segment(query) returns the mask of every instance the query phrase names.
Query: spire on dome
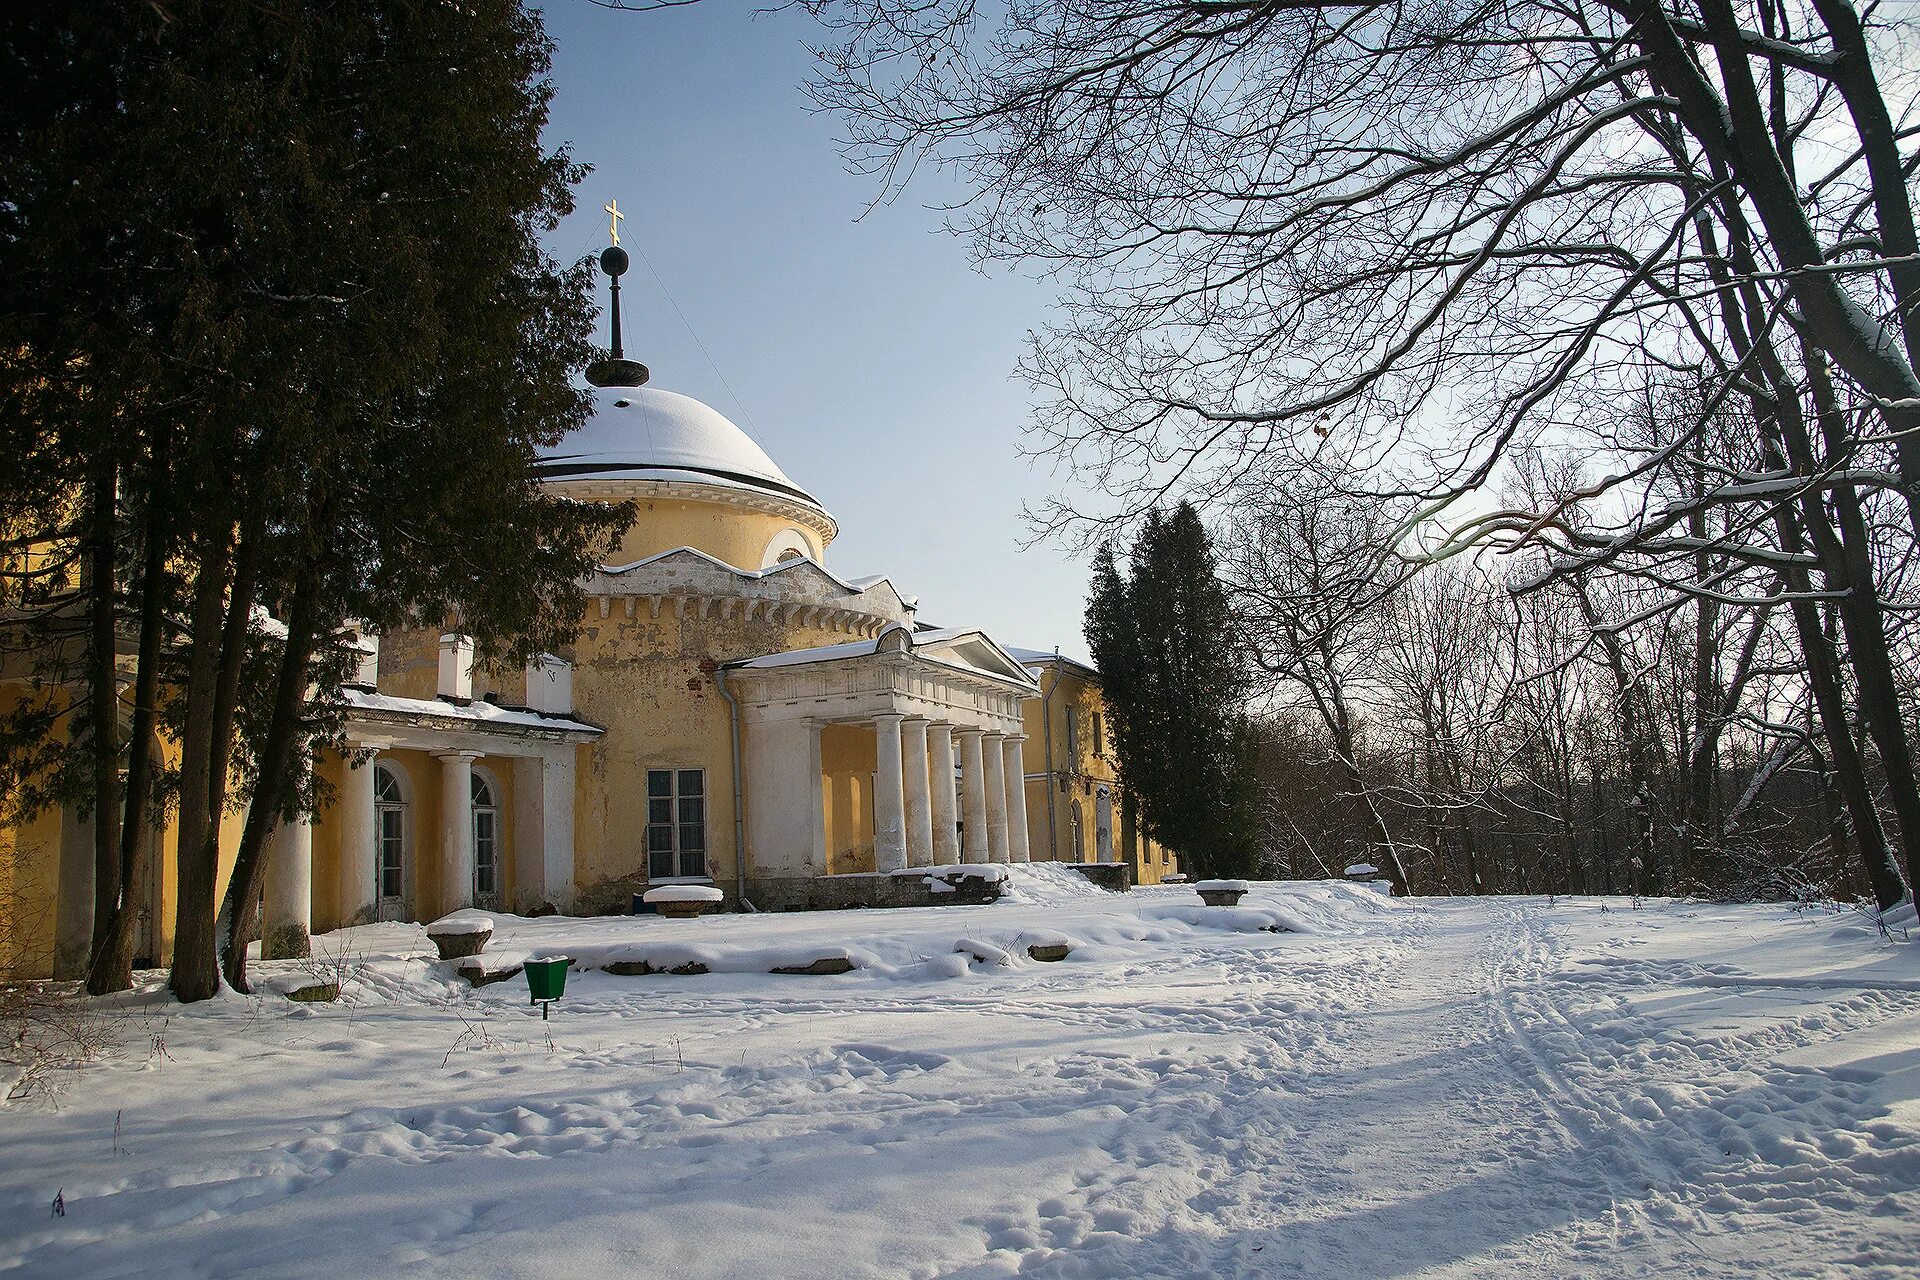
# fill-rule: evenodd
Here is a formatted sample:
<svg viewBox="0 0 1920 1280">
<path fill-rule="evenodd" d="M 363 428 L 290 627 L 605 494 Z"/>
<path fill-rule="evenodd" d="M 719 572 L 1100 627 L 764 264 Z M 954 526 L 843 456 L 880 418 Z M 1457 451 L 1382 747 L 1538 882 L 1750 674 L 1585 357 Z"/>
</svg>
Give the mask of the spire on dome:
<svg viewBox="0 0 1920 1280">
<path fill-rule="evenodd" d="M 639 387 L 648 381 L 650 373 L 645 365 L 625 358 L 622 344 L 619 279 L 630 266 L 629 256 L 619 245 L 618 221 L 625 216 L 617 210 L 617 200 L 606 206 L 610 221 L 612 243 L 600 256 L 600 266 L 611 281 L 611 357 L 594 361 L 586 371 L 586 381 L 597 387 Z"/>
</svg>

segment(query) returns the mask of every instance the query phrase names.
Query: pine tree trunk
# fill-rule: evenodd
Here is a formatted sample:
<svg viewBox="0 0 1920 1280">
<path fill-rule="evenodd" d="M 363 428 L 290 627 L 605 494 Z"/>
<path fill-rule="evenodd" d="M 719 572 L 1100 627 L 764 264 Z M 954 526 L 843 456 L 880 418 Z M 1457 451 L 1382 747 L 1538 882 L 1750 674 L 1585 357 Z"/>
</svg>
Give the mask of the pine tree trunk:
<svg viewBox="0 0 1920 1280">
<path fill-rule="evenodd" d="M 220 975 L 215 944 L 215 913 L 219 854 L 219 815 L 208 812 L 211 770 L 226 763 L 214 758 L 213 726 L 215 696 L 222 660 L 220 637 L 228 566 L 232 551 L 232 532 L 216 517 L 208 521 L 192 610 L 192 645 L 189 657 L 181 751 L 180 799 L 177 838 L 177 901 L 174 952 L 169 985 L 183 1003 L 210 998 L 219 991 Z"/>
<path fill-rule="evenodd" d="M 126 988 L 131 979 L 119 983 L 109 964 L 124 879 L 121 861 L 120 829 L 122 802 L 120 787 L 121 754 L 118 731 L 117 596 L 115 581 L 117 465 L 110 451 L 96 465 L 90 481 L 87 577 L 89 628 L 87 681 L 91 730 L 90 749 L 94 814 L 94 918 L 87 989 L 95 995 Z"/>
<path fill-rule="evenodd" d="M 149 882 L 153 873 L 153 831 L 157 706 L 166 587 L 167 529 L 171 519 L 170 472 L 170 428 L 163 424 L 155 433 L 148 466 L 143 558 L 139 587 L 140 612 L 124 806 L 125 814 L 119 834 L 121 878 L 116 907 L 103 942 L 96 974 L 90 976 L 89 991 L 98 994 L 130 988 L 137 928 L 146 904 L 141 871 Z"/>
<path fill-rule="evenodd" d="M 301 722 L 316 636 L 314 578 L 310 574 L 297 588 L 290 607 L 287 639 L 278 672 L 268 728 L 260 749 L 258 778 L 221 914 L 226 926 L 221 942 L 221 964 L 228 984 L 237 991 L 248 992 L 246 943 L 256 931 L 269 841 L 282 816 L 298 803 L 294 766 L 305 747 Z"/>
</svg>

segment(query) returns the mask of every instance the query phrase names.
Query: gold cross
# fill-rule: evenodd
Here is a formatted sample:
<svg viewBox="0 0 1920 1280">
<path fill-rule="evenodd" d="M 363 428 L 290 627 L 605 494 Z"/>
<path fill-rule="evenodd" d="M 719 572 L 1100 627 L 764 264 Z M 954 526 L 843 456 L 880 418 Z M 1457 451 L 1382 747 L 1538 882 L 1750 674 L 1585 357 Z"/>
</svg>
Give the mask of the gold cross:
<svg viewBox="0 0 1920 1280">
<path fill-rule="evenodd" d="M 612 243 L 617 246 L 619 242 L 618 223 L 624 216 L 617 208 L 617 199 L 604 206 L 605 211 L 610 214 L 610 229 Z"/>
</svg>

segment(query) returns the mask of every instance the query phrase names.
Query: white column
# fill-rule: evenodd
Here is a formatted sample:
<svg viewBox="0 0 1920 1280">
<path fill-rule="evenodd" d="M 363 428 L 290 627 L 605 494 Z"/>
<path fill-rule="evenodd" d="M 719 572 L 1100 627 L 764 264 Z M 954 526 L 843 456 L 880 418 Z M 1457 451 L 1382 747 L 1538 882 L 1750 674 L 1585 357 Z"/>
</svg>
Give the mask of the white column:
<svg viewBox="0 0 1920 1280">
<path fill-rule="evenodd" d="M 95 828 L 91 815 L 82 819 L 77 801 L 63 805 L 59 844 L 53 977 L 60 979 L 78 979 L 86 977 L 94 918 L 95 860 Z"/>
<path fill-rule="evenodd" d="M 439 916 L 472 904 L 474 875 L 471 804 L 471 767 L 478 754 L 467 752 L 435 753 L 441 764 L 441 795 L 440 799 L 441 839 Z"/>
<path fill-rule="evenodd" d="M 902 746 L 905 789 L 906 849 L 907 866 L 924 868 L 933 862 L 933 830 L 930 806 L 927 743 L 928 722 L 923 718 L 909 718 L 904 721 Z"/>
<path fill-rule="evenodd" d="M 950 724 L 934 723 L 928 727 L 932 864 L 944 866 L 959 864 L 960 856 L 956 831 L 953 744 L 953 728 Z"/>
<path fill-rule="evenodd" d="M 261 934 L 262 957 L 268 959 L 296 958 L 311 955 L 311 824 L 305 814 L 281 824 L 272 832 L 265 875 L 264 900 Z"/>
<path fill-rule="evenodd" d="M 957 733 L 961 740 L 961 759 L 964 843 L 963 860 L 968 863 L 985 863 L 989 861 L 987 798 L 983 764 L 982 730 L 961 728 Z"/>
<path fill-rule="evenodd" d="M 747 859 L 750 878 L 797 878 L 827 874 L 827 845 L 821 762 L 821 724 L 804 719 L 748 722 L 744 747 L 747 799 Z"/>
<path fill-rule="evenodd" d="M 1006 735 L 1003 745 L 1004 765 L 1004 784 L 1006 801 L 1009 843 L 1009 862 L 1028 863 L 1030 856 L 1023 747 L 1025 734 Z"/>
<path fill-rule="evenodd" d="M 982 736 L 983 769 L 987 818 L 987 838 L 990 862 L 1005 864 L 1009 857 L 1009 845 L 1003 752 L 1004 734 L 987 733 Z"/>
<path fill-rule="evenodd" d="M 876 747 L 875 818 L 875 870 L 883 874 L 904 869 L 906 865 L 906 831 L 903 788 L 902 727 L 903 716 L 887 712 L 874 718 Z"/>
<path fill-rule="evenodd" d="M 344 926 L 370 922 L 374 919 L 377 896 L 376 804 L 374 782 L 375 762 L 371 757 L 356 765 L 349 758 L 344 769 L 340 799 L 336 811 L 340 834 L 340 924 Z"/>
</svg>

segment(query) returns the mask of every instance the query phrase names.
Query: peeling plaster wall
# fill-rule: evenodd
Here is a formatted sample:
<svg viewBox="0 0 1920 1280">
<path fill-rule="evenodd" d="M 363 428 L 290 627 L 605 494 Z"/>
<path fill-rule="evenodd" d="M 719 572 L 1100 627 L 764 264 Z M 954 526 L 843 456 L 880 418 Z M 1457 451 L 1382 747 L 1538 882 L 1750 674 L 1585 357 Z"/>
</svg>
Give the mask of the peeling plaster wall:
<svg viewBox="0 0 1920 1280">
<path fill-rule="evenodd" d="M 573 649 L 575 713 L 606 728 L 605 736 L 579 749 L 575 819 L 575 875 L 582 911 L 624 906 L 627 894 L 645 877 L 646 775 L 648 768 L 705 769 L 708 875 L 729 888 L 737 874 L 729 710 L 715 679 L 723 662 L 770 652 L 842 642 L 848 635 L 823 628 L 787 625 L 766 617 L 681 615 L 676 608 L 662 608 L 656 617 L 644 603 L 629 617 L 617 607 L 604 618 L 591 605 Z"/>
</svg>

